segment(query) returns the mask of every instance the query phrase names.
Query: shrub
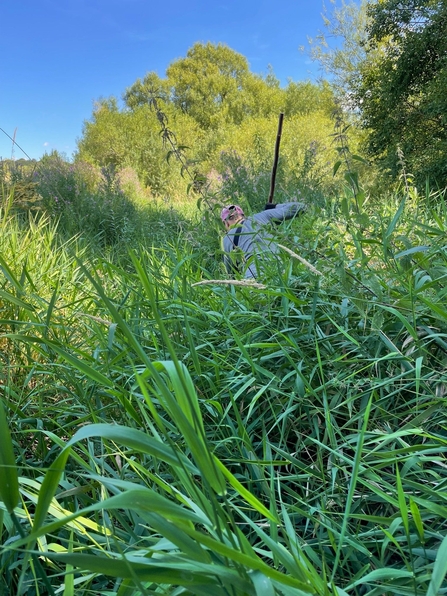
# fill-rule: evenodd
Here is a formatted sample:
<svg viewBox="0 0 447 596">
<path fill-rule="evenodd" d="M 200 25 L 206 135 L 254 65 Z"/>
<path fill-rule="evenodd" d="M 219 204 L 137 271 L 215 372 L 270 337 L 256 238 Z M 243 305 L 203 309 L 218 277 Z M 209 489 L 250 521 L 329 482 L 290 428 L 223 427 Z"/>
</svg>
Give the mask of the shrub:
<svg viewBox="0 0 447 596">
<path fill-rule="evenodd" d="M 141 224 L 135 199 L 140 189 L 129 171 L 119 173 L 111 166 L 100 169 L 80 160 L 73 163 L 66 162 L 56 153 L 44 158 L 36 171 L 35 179 L 45 211 L 59 222 L 58 232 L 70 238 L 77 235 L 100 246 L 113 246 L 131 239 L 139 231 Z"/>
</svg>

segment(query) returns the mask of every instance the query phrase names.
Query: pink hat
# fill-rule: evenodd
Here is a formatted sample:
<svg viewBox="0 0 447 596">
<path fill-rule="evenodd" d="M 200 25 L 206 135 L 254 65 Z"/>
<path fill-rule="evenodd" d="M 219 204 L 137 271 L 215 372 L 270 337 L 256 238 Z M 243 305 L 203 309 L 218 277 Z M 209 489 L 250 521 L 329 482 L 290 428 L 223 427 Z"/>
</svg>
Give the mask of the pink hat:
<svg viewBox="0 0 447 596">
<path fill-rule="evenodd" d="M 231 205 L 223 208 L 221 212 L 221 218 L 224 223 L 230 216 L 236 214 L 243 216 L 244 216 L 244 213 L 241 207 L 237 205 Z"/>
</svg>

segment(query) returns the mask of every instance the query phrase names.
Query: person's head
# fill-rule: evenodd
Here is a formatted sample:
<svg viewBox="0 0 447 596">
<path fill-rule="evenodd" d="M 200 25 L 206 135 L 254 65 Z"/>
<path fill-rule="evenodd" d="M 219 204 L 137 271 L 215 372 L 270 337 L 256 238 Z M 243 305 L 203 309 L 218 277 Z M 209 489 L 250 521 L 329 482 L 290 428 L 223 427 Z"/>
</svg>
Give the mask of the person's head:
<svg viewBox="0 0 447 596">
<path fill-rule="evenodd" d="M 239 205 L 232 205 L 223 208 L 221 212 L 221 218 L 227 230 L 244 219 L 244 213 L 242 209 Z"/>
</svg>

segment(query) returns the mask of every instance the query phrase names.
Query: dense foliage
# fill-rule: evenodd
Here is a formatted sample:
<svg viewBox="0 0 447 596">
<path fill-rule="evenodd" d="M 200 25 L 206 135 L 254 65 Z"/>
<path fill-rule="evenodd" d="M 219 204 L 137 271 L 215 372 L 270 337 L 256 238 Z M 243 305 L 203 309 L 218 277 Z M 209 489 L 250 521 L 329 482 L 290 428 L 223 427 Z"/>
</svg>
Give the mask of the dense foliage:
<svg viewBox="0 0 447 596">
<path fill-rule="evenodd" d="M 288 249 L 260 287 L 223 284 L 215 234 L 206 218 L 188 226 L 188 218 L 138 243 L 129 239 L 124 252 L 106 254 L 74 240 L 61 244 L 56 224 L 37 214 L 24 223 L 22 213 L 13 214 L 11 197 L 4 197 L 1 221 L 1 372 L 0 447 L 0 580 L 3 594 L 137 594 L 265 596 L 416 594 L 433 596 L 445 592 L 447 510 L 442 486 L 446 483 L 445 386 L 447 360 L 445 294 L 445 211 L 410 188 L 406 194 L 386 197 L 380 209 L 365 202 L 359 212 L 352 195 L 310 209 L 303 218 L 277 230 L 278 241 Z"/>
<path fill-rule="evenodd" d="M 293 83 L 282 89 L 271 72 L 264 78 L 250 73 L 246 59 L 223 45 L 198 44 L 168 68 L 166 80 L 150 72 L 126 91 L 124 108 L 113 98 L 99 102 L 79 144 L 79 153 L 71 163 L 55 152 L 36 163 L 1 162 L 0 179 L 0 595 L 191 596 L 436 596 L 447 593 L 447 413 L 446 207 L 444 191 L 420 193 L 403 163 L 426 164 L 423 143 L 411 155 L 399 144 L 401 185 L 378 192 L 374 169 L 356 152 L 363 138 L 343 103 L 337 106 L 329 84 Z M 309 206 L 304 216 L 272 229 L 282 250 L 258 284 L 227 277 L 221 260 L 219 211 L 224 201 L 238 201 L 248 213 L 261 209 L 268 193 L 278 110 L 286 112 L 275 200 L 305 200 Z M 351 84 L 363 67 L 363 83 L 396 50 L 393 74 L 410 43 L 442 14 L 442 4 L 414 2 L 414 9 L 427 9 L 420 24 L 393 20 L 402 4 L 385 0 L 369 9 L 376 22 L 367 31 L 377 37 L 377 53 L 363 56 L 337 87 Z M 420 84 L 421 107 L 429 97 L 428 88 Z M 396 133 L 390 111 L 388 141 Z M 440 143 L 436 153 L 439 164 L 444 150 Z"/>
<path fill-rule="evenodd" d="M 287 196 L 292 186 L 307 192 L 309 174 L 314 177 L 314 192 L 326 193 L 334 186 L 330 165 L 335 157 L 330 135 L 333 131 L 335 104 L 332 89 L 327 83 L 296 82 L 290 81 L 284 89 L 271 71 L 264 77 L 251 73 L 246 58 L 222 44 L 197 43 L 188 52 L 186 57 L 174 61 L 168 68 L 164 80 L 152 71 L 130 86 L 123 94 L 124 104 L 121 109 L 115 97 L 98 102 L 90 121 L 85 123 L 83 136 L 79 141 L 78 159 L 102 167 L 111 165 L 118 170 L 128 166 L 136 171 L 142 184 L 157 196 L 182 196 L 189 183 L 199 180 L 209 181 L 215 176 L 231 175 L 226 157 L 230 151 L 238 154 L 243 168 L 249 169 L 253 178 L 271 168 L 279 112 L 284 112 L 286 124 L 283 132 L 281 170 L 278 175 L 278 186 Z M 174 155 L 180 147 L 184 168 L 175 158 L 166 163 L 166 154 Z M 354 144 L 357 136 L 353 129 L 352 135 Z M 308 158 L 311 152 L 314 156 L 311 162 Z"/>
<path fill-rule="evenodd" d="M 325 17 L 326 32 L 310 40 L 310 56 L 319 62 L 322 68 L 331 79 L 335 93 L 343 105 L 355 112 L 366 134 L 366 139 L 362 152 L 374 161 L 389 182 L 397 182 L 404 171 L 412 175 L 418 187 L 423 190 L 427 181 L 433 187 L 444 188 L 447 182 L 446 159 L 447 154 L 445 113 L 447 15 L 446 2 L 435 0 L 412 0 L 408 2 L 397 0 L 366 0 L 346 2 L 342 0 Z M 333 47 L 330 39 L 335 37 L 342 41 Z"/>
<path fill-rule="evenodd" d="M 395 179 L 402 172 L 402 159 L 420 187 L 429 179 L 432 184 L 443 188 L 447 181 L 446 157 L 447 153 L 446 97 L 447 73 L 447 6 L 445 2 L 436 0 L 414 0 L 404 3 L 394 0 L 387 0 L 369 5 L 369 20 L 367 30 L 367 42 L 372 59 L 367 59 L 362 67 L 360 84 L 356 92 L 364 126 L 369 128 L 368 151 Z"/>
</svg>

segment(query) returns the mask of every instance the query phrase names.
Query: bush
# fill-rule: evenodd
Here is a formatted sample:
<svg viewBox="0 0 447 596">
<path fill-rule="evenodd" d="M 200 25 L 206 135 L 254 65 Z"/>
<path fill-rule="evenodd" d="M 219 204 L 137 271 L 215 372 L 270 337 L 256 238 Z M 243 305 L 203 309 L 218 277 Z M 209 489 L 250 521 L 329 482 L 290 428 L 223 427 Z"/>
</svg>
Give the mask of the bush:
<svg viewBox="0 0 447 596">
<path fill-rule="evenodd" d="M 100 170 L 84 161 L 66 162 L 57 153 L 44 157 L 36 172 L 35 180 L 42 199 L 43 207 L 48 214 L 59 221 L 58 232 L 68 237 L 78 235 L 100 246 L 112 246 L 127 241 L 137 234 L 141 226 L 138 208 L 134 202 L 138 189 L 128 172 L 122 174 L 116 171 L 113 166 L 105 167 Z"/>
</svg>

